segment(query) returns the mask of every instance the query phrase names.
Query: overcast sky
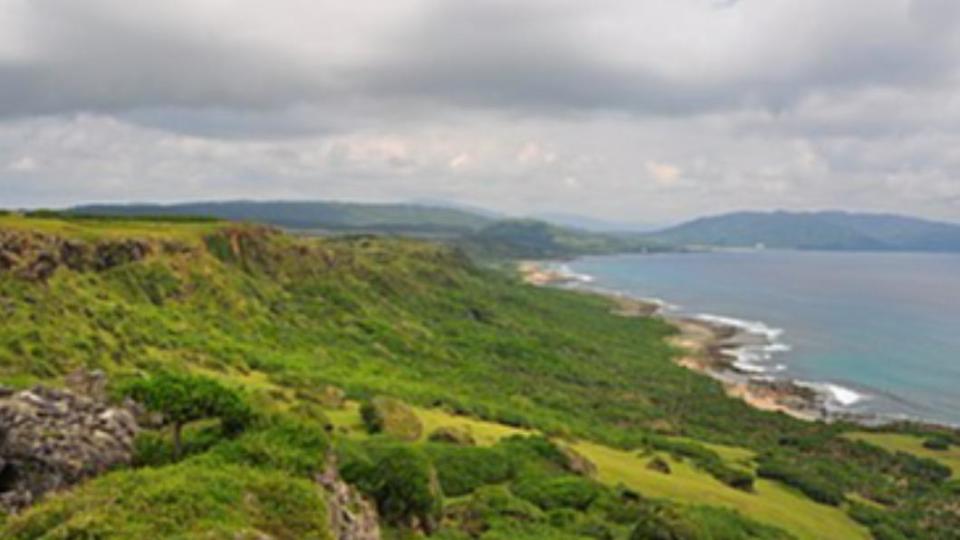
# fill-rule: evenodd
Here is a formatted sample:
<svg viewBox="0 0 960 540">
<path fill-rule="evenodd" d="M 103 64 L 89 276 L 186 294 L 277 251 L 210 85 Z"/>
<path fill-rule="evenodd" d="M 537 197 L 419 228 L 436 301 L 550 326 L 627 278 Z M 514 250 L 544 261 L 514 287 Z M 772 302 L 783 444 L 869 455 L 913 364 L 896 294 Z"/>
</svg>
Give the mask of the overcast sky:
<svg viewBox="0 0 960 540">
<path fill-rule="evenodd" d="M 95 201 L 170 201 L 232 198 L 395 200 L 444 199 L 515 213 L 567 212 L 625 221 L 669 222 L 701 214 L 748 208 L 840 208 L 897 212 L 960 221 L 960 1 L 954 0 L 329 0 L 163 0 L 0 0 L 0 206 L 56 206 Z"/>
</svg>

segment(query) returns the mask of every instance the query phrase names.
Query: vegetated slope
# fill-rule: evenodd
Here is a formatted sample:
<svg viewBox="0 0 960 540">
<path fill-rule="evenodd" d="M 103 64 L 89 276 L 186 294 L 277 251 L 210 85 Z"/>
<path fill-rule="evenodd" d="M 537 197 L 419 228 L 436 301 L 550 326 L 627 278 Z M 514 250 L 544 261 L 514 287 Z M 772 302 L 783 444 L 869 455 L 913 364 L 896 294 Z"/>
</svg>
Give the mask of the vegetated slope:
<svg viewBox="0 0 960 540">
<path fill-rule="evenodd" d="M 310 482 L 322 465 L 322 449 L 332 444 L 339 450 L 346 476 L 376 498 L 398 470 L 416 477 L 421 467 L 438 467 L 451 492 L 447 517 L 435 533 L 451 539 L 491 530 L 491 538 L 589 538 L 604 531 L 623 539 L 635 525 L 733 531 L 713 538 L 776 537 L 779 535 L 724 511 L 660 505 L 565 472 L 548 441 L 507 442 L 492 454 L 376 439 L 359 443 L 336 434 L 326 442 L 323 416 L 337 411 L 314 411 L 324 388 L 333 383 L 357 401 L 381 395 L 512 426 L 530 427 L 561 441 L 572 436 L 631 452 L 665 452 L 679 457 L 711 479 L 712 489 L 748 490 L 755 474 L 798 488 L 796 496 L 839 507 L 879 531 L 901 531 L 910 538 L 947 538 L 936 531 L 957 530 L 957 492 L 945 480 L 950 471 L 933 463 L 838 436 L 848 428 L 805 424 L 777 414 L 759 412 L 725 396 L 719 384 L 675 365 L 663 338 L 672 331 L 662 321 L 611 315 L 608 300 L 566 291 L 538 289 L 481 268 L 449 248 L 411 240 L 356 236 L 303 240 L 262 227 L 207 223 L 161 224 L 140 221 L 72 221 L 0 217 L 0 383 L 23 385 L 52 381 L 78 366 L 104 369 L 114 378 L 186 369 L 239 388 L 263 421 L 234 440 L 209 431 L 202 424 L 186 438 L 184 460 L 170 460 L 169 446 L 144 443 L 140 462 L 155 467 L 111 473 L 11 520 L 5 534 L 11 538 L 40 538 L 68 526 L 85 534 L 104 537 L 211 533 L 214 538 L 246 530 L 269 531 L 275 538 L 322 538 L 323 526 L 312 512 L 323 510 Z M 470 473 L 444 469 L 476 458 L 491 474 L 450 485 L 450 475 Z M 756 458 L 738 465 L 715 453 L 707 442 L 748 448 Z M 104 519 L 105 501 L 126 494 Z M 495 469 L 507 457 L 512 468 Z"/>
<path fill-rule="evenodd" d="M 392 232 L 449 234 L 457 235 L 476 230 L 492 221 L 489 217 L 454 208 L 413 204 L 372 204 L 316 201 L 312 202 L 272 201 L 226 201 L 222 202 L 205 202 L 163 205 L 144 204 L 124 205 L 90 205 L 73 208 L 69 213 L 89 215 L 124 216 L 207 216 L 230 220 L 255 222 L 301 229 L 358 230 Z"/>
<path fill-rule="evenodd" d="M 484 259 L 495 258 L 515 259 L 519 258 L 538 259 L 570 257 L 581 255 L 622 253 L 627 252 L 650 252 L 670 250 L 671 248 L 659 242 L 634 235 L 621 235 L 593 232 L 553 225 L 542 221 L 526 219 L 498 221 L 462 238 L 458 244 L 475 257 Z"/>
<path fill-rule="evenodd" d="M 651 238 L 675 244 L 729 247 L 751 247 L 761 244 L 770 248 L 837 250 L 933 251 L 960 251 L 960 225 L 936 222 L 894 215 L 864 214 L 833 212 L 796 213 L 792 212 L 741 212 L 697 219 L 653 234 Z"/>
</svg>

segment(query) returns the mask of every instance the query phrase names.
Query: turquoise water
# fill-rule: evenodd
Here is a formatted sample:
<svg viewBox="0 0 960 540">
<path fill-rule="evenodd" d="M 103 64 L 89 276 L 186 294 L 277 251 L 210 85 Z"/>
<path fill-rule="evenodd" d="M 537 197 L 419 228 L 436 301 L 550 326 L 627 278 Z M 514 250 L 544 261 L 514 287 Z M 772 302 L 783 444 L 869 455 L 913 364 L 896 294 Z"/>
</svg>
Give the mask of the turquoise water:
<svg viewBox="0 0 960 540">
<path fill-rule="evenodd" d="M 594 277 L 590 285 L 646 298 L 657 298 L 674 305 L 669 309 L 687 315 L 719 315 L 744 321 L 744 325 L 772 337 L 777 345 L 748 359 L 748 368 L 769 375 L 819 383 L 829 383 L 837 398 L 837 405 L 852 411 L 960 424 L 960 254 L 845 253 L 758 251 L 685 254 L 603 256 L 579 259 L 568 264 L 572 271 Z"/>
</svg>

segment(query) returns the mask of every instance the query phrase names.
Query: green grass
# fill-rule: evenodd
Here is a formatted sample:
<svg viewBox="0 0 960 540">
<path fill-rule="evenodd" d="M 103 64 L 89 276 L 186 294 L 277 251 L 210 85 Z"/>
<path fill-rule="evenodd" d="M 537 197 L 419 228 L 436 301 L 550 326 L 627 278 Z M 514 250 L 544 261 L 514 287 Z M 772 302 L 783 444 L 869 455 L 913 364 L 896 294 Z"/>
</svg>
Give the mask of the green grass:
<svg viewBox="0 0 960 540">
<path fill-rule="evenodd" d="M 854 440 L 860 440 L 880 447 L 892 452 L 903 452 L 923 458 L 932 459 L 950 468 L 952 472 L 952 478 L 960 478 L 960 446 L 953 445 L 947 450 L 941 451 L 928 449 L 923 446 L 925 438 L 916 435 L 893 433 L 854 432 L 845 435 Z"/>
</svg>

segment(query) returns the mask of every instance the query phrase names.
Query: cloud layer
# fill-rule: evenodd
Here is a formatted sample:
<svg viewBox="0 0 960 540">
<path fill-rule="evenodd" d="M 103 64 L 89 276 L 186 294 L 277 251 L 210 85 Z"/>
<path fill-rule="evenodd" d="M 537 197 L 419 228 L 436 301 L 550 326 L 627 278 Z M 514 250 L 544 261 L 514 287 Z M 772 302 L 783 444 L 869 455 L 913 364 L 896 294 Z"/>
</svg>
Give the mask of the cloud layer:
<svg viewBox="0 0 960 540">
<path fill-rule="evenodd" d="M 175 200 L 224 197 L 401 199 L 444 197 L 514 212 L 573 211 L 611 218 L 664 221 L 745 207 L 850 208 L 899 211 L 960 220 L 960 4 L 952 0 L 754 0 L 540 1 L 404 0 L 342 3 L 307 0 L 177 0 L 148 4 L 109 0 L 0 0 L 0 206 L 54 205 L 93 200 Z"/>
</svg>

